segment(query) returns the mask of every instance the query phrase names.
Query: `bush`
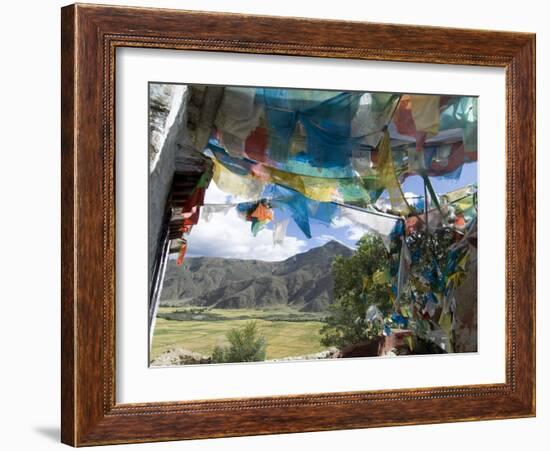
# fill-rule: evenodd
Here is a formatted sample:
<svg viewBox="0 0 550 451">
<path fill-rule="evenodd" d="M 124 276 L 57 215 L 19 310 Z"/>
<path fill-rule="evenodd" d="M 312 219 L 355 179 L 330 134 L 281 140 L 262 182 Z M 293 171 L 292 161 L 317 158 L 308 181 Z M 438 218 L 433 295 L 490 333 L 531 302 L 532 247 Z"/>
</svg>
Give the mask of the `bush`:
<svg viewBox="0 0 550 451">
<path fill-rule="evenodd" d="M 255 321 L 250 321 L 243 326 L 231 329 L 225 336 L 229 342 L 229 347 L 224 347 L 216 346 L 213 351 L 212 356 L 212 363 L 218 363 L 247 362 L 258 361 L 264 361 L 266 357 L 266 349 L 267 343 L 265 338 L 260 332 Z"/>
</svg>

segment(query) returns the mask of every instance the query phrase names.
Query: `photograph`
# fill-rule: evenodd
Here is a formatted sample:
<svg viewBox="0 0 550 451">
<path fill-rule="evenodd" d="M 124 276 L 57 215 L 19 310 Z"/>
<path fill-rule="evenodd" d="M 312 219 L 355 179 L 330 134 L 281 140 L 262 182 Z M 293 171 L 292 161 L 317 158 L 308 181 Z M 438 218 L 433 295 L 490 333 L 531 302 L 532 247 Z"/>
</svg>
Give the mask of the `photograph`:
<svg viewBox="0 0 550 451">
<path fill-rule="evenodd" d="M 477 259 L 478 177 L 478 97 L 421 93 L 346 91 L 277 87 L 207 85 L 153 82 L 148 84 L 148 157 L 148 195 L 149 367 L 252 362 L 271 362 L 478 352 L 478 282 Z"/>
</svg>

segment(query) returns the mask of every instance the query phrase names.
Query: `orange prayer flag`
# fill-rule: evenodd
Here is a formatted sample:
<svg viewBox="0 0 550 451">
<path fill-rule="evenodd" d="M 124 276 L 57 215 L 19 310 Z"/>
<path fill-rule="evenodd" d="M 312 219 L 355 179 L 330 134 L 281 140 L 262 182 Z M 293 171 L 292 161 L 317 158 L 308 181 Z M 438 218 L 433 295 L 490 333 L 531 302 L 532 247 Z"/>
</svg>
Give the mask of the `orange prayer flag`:
<svg viewBox="0 0 550 451">
<path fill-rule="evenodd" d="M 267 207 L 262 203 L 260 203 L 254 211 L 250 215 L 251 218 L 255 218 L 259 221 L 272 220 L 273 216 L 273 213 L 271 209 Z"/>
<path fill-rule="evenodd" d="M 183 263 L 187 247 L 187 243 L 185 242 L 180 246 L 178 257 L 176 263 L 180 267 Z"/>
</svg>

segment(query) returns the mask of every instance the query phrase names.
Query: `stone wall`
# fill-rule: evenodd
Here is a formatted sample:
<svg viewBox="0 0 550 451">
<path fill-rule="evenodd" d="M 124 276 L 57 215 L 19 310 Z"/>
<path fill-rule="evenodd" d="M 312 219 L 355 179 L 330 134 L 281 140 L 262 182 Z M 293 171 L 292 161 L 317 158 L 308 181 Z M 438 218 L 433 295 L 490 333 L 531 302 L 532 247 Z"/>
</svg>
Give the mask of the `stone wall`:
<svg viewBox="0 0 550 451">
<path fill-rule="evenodd" d="M 148 261 L 149 281 L 151 281 L 162 225 L 166 210 L 166 201 L 170 190 L 176 162 L 180 149 L 177 142 L 185 142 L 187 131 L 185 112 L 188 95 L 187 86 L 181 85 L 149 84 L 149 183 L 148 192 Z"/>
</svg>

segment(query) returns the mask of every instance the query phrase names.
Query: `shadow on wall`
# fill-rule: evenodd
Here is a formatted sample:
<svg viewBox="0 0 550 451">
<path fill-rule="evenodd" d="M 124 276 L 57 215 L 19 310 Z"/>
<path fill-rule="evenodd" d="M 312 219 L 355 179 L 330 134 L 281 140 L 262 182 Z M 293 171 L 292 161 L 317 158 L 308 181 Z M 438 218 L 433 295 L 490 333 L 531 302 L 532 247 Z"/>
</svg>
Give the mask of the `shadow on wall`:
<svg viewBox="0 0 550 451">
<path fill-rule="evenodd" d="M 60 436 L 60 428 L 57 426 L 39 426 L 34 429 L 38 434 L 53 442 L 59 443 L 61 439 Z"/>
</svg>

